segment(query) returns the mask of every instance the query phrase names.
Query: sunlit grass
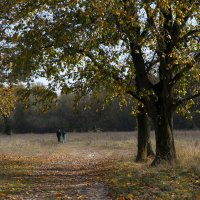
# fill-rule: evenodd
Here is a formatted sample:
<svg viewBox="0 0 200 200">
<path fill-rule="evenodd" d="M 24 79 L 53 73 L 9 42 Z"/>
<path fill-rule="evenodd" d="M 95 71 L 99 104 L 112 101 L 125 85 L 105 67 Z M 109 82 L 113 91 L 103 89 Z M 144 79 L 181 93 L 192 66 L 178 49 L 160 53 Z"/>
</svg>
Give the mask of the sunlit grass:
<svg viewBox="0 0 200 200">
<path fill-rule="evenodd" d="M 186 168 L 178 166 L 172 166 L 174 167 L 166 166 L 161 166 L 157 168 L 151 168 L 146 165 L 137 165 L 132 162 L 128 162 L 124 163 L 120 163 L 117 170 L 116 174 L 112 180 L 112 184 L 114 185 L 114 192 L 116 197 L 125 197 L 125 199 L 129 199 L 130 193 L 133 197 L 133 199 L 137 199 L 152 200 L 157 199 L 170 200 L 175 199 L 179 200 L 186 199 L 196 200 L 200 192 L 200 188 L 199 175 L 191 168 Z"/>
</svg>

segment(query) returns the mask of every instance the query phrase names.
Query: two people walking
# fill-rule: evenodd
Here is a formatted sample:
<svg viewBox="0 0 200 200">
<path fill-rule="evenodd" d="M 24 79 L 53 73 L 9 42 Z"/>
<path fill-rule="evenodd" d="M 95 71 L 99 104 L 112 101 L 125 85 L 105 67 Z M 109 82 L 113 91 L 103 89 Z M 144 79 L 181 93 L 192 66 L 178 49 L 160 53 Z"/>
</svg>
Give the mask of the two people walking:
<svg viewBox="0 0 200 200">
<path fill-rule="evenodd" d="M 56 133 L 57 134 L 57 138 L 59 143 L 61 142 L 62 143 L 66 143 L 67 141 L 66 132 L 62 129 L 58 129 Z"/>
</svg>

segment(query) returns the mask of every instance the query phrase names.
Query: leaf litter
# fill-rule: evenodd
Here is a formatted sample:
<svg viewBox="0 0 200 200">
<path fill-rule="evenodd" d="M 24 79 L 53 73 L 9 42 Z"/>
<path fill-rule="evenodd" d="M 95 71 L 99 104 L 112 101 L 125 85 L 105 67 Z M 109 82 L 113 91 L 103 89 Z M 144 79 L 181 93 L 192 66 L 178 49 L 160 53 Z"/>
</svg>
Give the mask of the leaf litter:
<svg viewBox="0 0 200 200">
<path fill-rule="evenodd" d="M 25 157 L 18 157 L 6 155 L 0 155 L 1 168 L 0 177 L 1 177 L 0 184 L 0 199 L 16 200 L 45 199 L 55 200 L 60 199 L 98 199 L 100 200 L 111 199 L 109 192 L 109 186 L 104 182 L 110 172 L 113 165 L 113 160 L 90 150 L 91 149 L 83 149 L 80 154 L 80 149 L 65 156 L 63 155 L 59 156 L 51 155 L 47 156 Z"/>
</svg>

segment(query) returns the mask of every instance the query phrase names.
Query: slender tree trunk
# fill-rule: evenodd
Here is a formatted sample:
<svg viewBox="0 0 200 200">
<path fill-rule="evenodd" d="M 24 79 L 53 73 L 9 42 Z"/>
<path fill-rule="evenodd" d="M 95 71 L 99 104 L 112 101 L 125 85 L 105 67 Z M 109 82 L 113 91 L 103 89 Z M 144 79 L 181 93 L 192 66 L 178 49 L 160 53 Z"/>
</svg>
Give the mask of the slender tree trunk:
<svg viewBox="0 0 200 200">
<path fill-rule="evenodd" d="M 152 164 L 153 165 L 158 165 L 161 161 L 165 161 L 169 163 L 174 163 L 174 162 L 176 159 L 176 154 L 174 142 L 173 127 L 173 117 L 172 113 L 171 113 L 165 109 L 165 112 L 162 112 L 162 110 L 154 120 L 155 129 L 156 141 L 156 156 Z"/>
<path fill-rule="evenodd" d="M 8 135 L 11 135 L 11 128 L 10 119 L 7 117 L 3 117 L 4 121 L 4 133 Z"/>
<path fill-rule="evenodd" d="M 145 111 L 143 110 L 145 109 L 140 109 L 140 112 L 137 117 L 138 125 L 138 143 L 137 152 L 136 161 L 139 162 L 144 162 L 146 161 L 148 156 L 154 155 L 154 153 L 151 146 L 150 137 L 150 131 L 151 129 L 150 124 L 150 120 Z"/>
</svg>

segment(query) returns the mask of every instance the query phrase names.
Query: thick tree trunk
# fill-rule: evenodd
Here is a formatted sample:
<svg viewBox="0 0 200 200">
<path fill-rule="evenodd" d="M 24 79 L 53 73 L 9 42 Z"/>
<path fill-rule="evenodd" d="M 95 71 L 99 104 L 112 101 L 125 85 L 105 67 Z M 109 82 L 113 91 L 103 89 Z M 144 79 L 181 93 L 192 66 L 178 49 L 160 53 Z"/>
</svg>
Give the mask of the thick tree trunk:
<svg viewBox="0 0 200 200">
<path fill-rule="evenodd" d="M 150 124 L 150 120 L 149 118 L 143 109 L 140 109 L 140 115 L 139 113 L 137 117 L 138 125 L 138 144 L 137 151 L 136 162 L 144 162 L 146 161 L 148 156 L 154 155 L 151 145 L 150 138 L 150 131 L 151 129 Z"/>
<path fill-rule="evenodd" d="M 160 162 L 165 161 L 168 163 L 174 163 L 174 162 L 176 159 L 176 154 L 174 142 L 173 127 L 173 118 L 172 114 L 168 111 L 167 113 L 161 112 L 158 115 L 154 121 L 155 128 L 156 142 L 156 156 L 152 164 L 153 165 L 158 165 Z"/>
<path fill-rule="evenodd" d="M 151 140 L 150 140 L 150 135 L 149 135 L 149 138 L 147 142 L 147 156 L 149 157 L 149 156 L 155 156 L 155 154 L 152 147 Z M 149 133 L 150 134 L 150 133 Z"/>
</svg>

